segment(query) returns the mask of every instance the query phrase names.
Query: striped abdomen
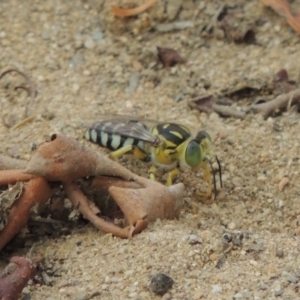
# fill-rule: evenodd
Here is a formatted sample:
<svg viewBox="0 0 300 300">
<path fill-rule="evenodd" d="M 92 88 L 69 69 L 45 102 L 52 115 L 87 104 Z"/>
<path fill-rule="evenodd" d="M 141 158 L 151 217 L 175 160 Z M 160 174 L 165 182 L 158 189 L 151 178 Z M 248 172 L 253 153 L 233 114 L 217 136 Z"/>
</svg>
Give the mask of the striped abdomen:
<svg viewBox="0 0 300 300">
<path fill-rule="evenodd" d="M 125 132 L 124 128 L 125 128 L 129 125 L 125 123 L 118 123 L 114 124 L 113 122 L 109 121 L 103 121 L 94 125 L 87 130 L 85 134 L 86 139 L 101 146 L 109 149 L 113 151 L 129 145 L 137 147 L 142 150 L 144 150 L 144 142 L 139 140 L 138 138 L 134 138 L 126 134 L 118 133 L 118 128 L 119 130 L 122 128 L 121 132 Z M 128 130 L 129 131 L 130 127 Z"/>
</svg>

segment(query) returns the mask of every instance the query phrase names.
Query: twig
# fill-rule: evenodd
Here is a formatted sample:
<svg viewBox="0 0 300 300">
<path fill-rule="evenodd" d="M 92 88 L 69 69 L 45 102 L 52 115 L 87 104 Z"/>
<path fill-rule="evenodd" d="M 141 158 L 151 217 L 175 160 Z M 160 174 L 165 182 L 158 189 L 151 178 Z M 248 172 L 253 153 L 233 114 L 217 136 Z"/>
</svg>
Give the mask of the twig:
<svg viewBox="0 0 300 300">
<path fill-rule="evenodd" d="M 4 71 L 0 76 L 0 80 L 6 75 L 10 73 L 14 72 L 20 75 L 25 79 L 26 85 L 24 86 L 25 85 L 16 86 L 15 89 L 16 91 L 20 89 L 21 89 L 25 90 L 30 98 L 31 99 L 27 102 L 24 113 L 25 119 L 26 121 L 28 117 L 28 114 L 29 106 L 31 106 L 33 100 L 36 96 L 36 89 L 34 84 L 30 78 L 24 73 L 16 69 L 11 69 Z M 6 127 L 8 124 L 7 125 L 3 116 L 3 123 L 4 123 Z M 17 128 L 18 126 L 20 124 L 17 124 Z M 22 120 L 21 122 L 19 122 L 22 123 L 23 126 Z"/>
<path fill-rule="evenodd" d="M 9 69 L 5 71 L 0 75 L 0 80 L 6 75 L 9 73 L 14 72 L 15 72 L 22 76 L 25 80 L 28 85 L 28 87 L 24 86 L 19 86 L 15 87 L 15 90 L 22 89 L 26 90 L 28 94 L 28 96 L 33 98 L 36 97 L 37 93 L 36 89 L 33 83 L 26 74 L 16 69 Z"/>
<path fill-rule="evenodd" d="M 150 0 L 137 7 L 130 9 L 121 9 L 121 8 L 117 6 L 113 6 L 112 9 L 113 13 L 117 16 L 122 17 L 122 18 L 136 15 L 146 10 L 156 3 L 158 1 L 156 0 Z"/>
<path fill-rule="evenodd" d="M 228 117 L 232 117 L 239 118 L 243 119 L 245 116 L 246 115 L 245 112 L 239 111 L 230 106 L 225 105 L 213 104 L 213 110 L 217 113 L 224 116 Z"/>
<path fill-rule="evenodd" d="M 252 105 L 250 109 L 254 110 L 255 112 L 259 113 L 265 117 L 269 116 L 274 111 L 277 109 L 282 109 L 286 107 L 290 101 L 290 105 L 292 105 L 299 102 L 300 100 L 300 89 L 296 89 L 288 93 L 277 96 L 276 98 L 270 101 L 264 103 Z"/>
</svg>

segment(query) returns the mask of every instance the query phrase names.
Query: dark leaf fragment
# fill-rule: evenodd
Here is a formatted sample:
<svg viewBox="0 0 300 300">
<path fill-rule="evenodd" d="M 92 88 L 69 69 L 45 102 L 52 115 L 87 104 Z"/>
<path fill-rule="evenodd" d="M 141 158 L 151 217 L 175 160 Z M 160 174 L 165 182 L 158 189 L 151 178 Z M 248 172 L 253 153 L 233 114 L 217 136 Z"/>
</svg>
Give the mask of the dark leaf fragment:
<svg viewBox="0 0 300 300">
<path fill-rule="evenodd" d="M 163 65 L 165 67 L 171 67 L 177 64 L 178 63 L 184 63 L 185 61 L 186 60 L 182 58 L 176 50 L 169 48 L 167 48 L 157 47 L 158 53 L 158 57 L 160 61 Z"/>
</svg>

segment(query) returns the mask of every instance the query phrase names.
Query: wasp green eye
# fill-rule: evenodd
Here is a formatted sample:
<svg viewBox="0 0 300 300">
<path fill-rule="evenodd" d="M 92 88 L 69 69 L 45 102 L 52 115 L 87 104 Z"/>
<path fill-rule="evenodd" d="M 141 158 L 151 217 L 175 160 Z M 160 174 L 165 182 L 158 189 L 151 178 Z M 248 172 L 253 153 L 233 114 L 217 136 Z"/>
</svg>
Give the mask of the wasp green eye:
<svg viewBox="0 0 300 300">
<path fill-rule="evenodd" d="M 201 150 L 199 144 L 195 141 L 193 140 L 189 142 L 189 143 L 187 146 L 185 156 L 186 162 L 189 166 L 194 167 L 196 167 L 201 161 Z"/>
</svg>

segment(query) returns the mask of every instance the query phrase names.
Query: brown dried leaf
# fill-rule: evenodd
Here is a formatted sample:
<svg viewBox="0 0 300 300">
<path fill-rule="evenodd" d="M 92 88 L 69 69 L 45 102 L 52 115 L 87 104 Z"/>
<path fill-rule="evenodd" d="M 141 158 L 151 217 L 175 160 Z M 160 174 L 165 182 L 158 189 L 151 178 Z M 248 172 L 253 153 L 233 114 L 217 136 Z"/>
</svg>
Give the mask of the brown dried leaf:
<svg viewBox="0 0 300 300">
<path fill-rule="evenodd" d="M 287 73 L 286 69 L 282 69 L 276 73 L 274 78 L 272 84 L 271 88 L 273 89 L 273 94 L 276 95 L 287 93 L 295 89 L 295 82 L 289 80 L 288 71 Z"/>
<path fill-rule="evenodd" d="M 177 51 L 173 50 L 175 49 L 167 48 L 157 47 L 158 53 L 158 57 L 160 61 L 163 65 L 165 67 L 171 67 L 177 64 L 177 63 L 181 63 L 185 62 L 185 59 L 184 59 L 179 55 Z"/>
<path fill-rule="evenodd" d="M 213 95 L 209 95 L 207 96 L 201 96 L 193 99 L 189 102 L 189 106 L 192 108 L 196 108 L 197 109 L 201 112 L 205 112 L 205 113 L 209 114 L 214 111 L 213 106 L 216 102 L 216 97 Z"/>
</svg>

